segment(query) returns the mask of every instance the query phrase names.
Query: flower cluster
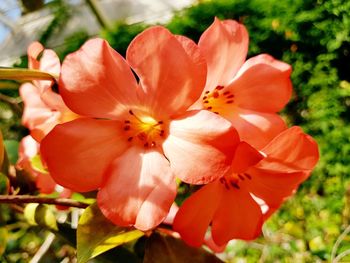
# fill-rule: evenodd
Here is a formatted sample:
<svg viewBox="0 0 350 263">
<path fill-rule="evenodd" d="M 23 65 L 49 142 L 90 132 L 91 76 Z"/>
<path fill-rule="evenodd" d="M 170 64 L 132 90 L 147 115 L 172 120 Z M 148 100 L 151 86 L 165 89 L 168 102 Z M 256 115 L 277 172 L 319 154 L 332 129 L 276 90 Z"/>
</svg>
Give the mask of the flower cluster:
<svg viewBox="0 0 350 263">
<path fill-rule="evenodd" d="M 71 111 L 64 103 L 60 95 L 53 91 L 53 81 L 45 80 L 36 80 L 31 83 L 25 83 L 20 86 L 20 95 L 24 103 L 24 110 L 22 118 L 22 124 L 30 130 L 30 134 L 21 140 L 19 150 L 19 158 L 17 162 L 17 168 L 22 169 L 34 177 L 37 187 L 42 194 L 49 194 L 58 191 L 61 197 L 70 197 L 72 192 L 71 190 L 62 187 L 55 182 L 45 169 L 39 169 L 32 166 L 34 157 L 40 160 L 39 151 L 41 141 L 57 124 L 69 121 L 79 117 L 79 116 Z M 34 42 L 27 48 L 29 68 L 47 72 L 58 78 L 61 70 L 60 60 L 54 51 L 49 49 L 45 49 L 40 43 Z M 40 60 L 37 59 L 41 56 Z"/>
<path fill-rule="evenodd" d="M 44 49 L 37 42 L 28 49 L 30 67 L 51 73 L 58 77 L 59 94 L 53 91 L 51 82 L 44 81 L 23 85 L 20 91 L 25 103 L 23 122 L 40 145 L 41 156 L 55 182 L 73 191 L 84 192 L 97 190 L 97 203 L 103 214 L 111 221 L 120 226 L 131 226 L 144 231 L 152 230 L 165 220 L 177 194 L 177 179 L 188 184 L 201 185 L 200 189 L 186 199 L 172 221 L 174 231 L 178 232 L 184 241 L 193 246 L 200 246 L 209 232 L 215 246 L 223 246 L 233 238 L 248 240 L 254 239 L 260 234 L 263 223 L 297 188 L 310 174 L 318 160 L 318 147 L 314 140 L 298 127 L 287 128 L 283 119 L 277 114 L 289 101 L 292 91 L 290 66 L 265 54 L 246 59 L 249 39 L 247 31 L 243 25 L 231 20 L 216 20 L 203 34 L 197 44 L 183 36 L 177 36 L 160 26 L 152 27 L 139 34 L 129 45 L 125 59 L 112 49 L 106 41 L 101 39 L 90 39 L 77 51 L 67 56 L 61 67 L 56 55 L 51 50 L 44 50 L 40 62 L 36 58 Z"/>
</svg>

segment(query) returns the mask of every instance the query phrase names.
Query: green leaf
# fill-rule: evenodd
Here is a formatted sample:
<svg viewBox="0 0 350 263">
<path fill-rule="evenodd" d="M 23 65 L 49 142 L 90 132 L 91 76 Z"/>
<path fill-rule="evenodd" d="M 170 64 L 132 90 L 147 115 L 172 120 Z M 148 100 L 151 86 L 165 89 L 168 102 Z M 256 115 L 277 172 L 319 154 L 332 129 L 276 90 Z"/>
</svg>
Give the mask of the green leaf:
<svg viewBox="0 0 350 263">
<path fill-rule="evenodd" d="M 40 157 L 40 155 L 36 154 L 38 155 L 36 155 L 30 159 L 30 162 L 34 170 L 38 171 L 39 172 L 44 174 L 48 174 L 48 173 L 47 169 L 45 169 L 42 163 L 42 161 Z"/>
<path fill-rule="evenodd" d="M 8 236 L 8 230 L 3 226 L 1 227 L 0 228 L 0 257 L 5 251 L 7 246 Z"/>
<path fill-rule="evenodd" d="M 18 158 L 18 151 L 19 145 L 18 141 L 14 140 L 4 140 L 4 143 L 5 147 L 8 157 L 9 160 L 11 164 L 15 164 L 17 162 Z"/>
<path fill-rule="evenodd" d="M 24 215 L 28 222 L 32 225 L 37 225 L 53 230 L 57 231 L 58 229 L 56 219 L 54 214 L 52 210 L 47 206 L 42 204 L 30 203 L 25 207 L 24 211 Z"/>
<path fill-rule="evenodd" d="M 159 233 L 153 233 L 147 241 L 145 251 L 145 255 L 143 263 L 220 263 L 224 261 L 222 261 L 214 255 L 205 250 L 201 248 L 196 248 L 187 246 L 182 240 L 169 236 L 163 235 Z"/>
<path fill-rule="evenodd" d="M 89 206 L 84 212 L 79 221 L 77 232 L 77 253 L 78 263 L 84 263 L 93 258 L 109 250 L 118 246 L 137 239 L 144 235 L 144 232 L 128 227 L 130 228 L 116 226 L 103 216 L 96 203 Z"/>
<path fill-rule="evenodd" d="M 31 69 L 15 68 L 8 68 L 0 67 L 0 79 L 13 80 L 55 80 L 55 76 L 52 75 L 46 72 Z"/>
</svg>

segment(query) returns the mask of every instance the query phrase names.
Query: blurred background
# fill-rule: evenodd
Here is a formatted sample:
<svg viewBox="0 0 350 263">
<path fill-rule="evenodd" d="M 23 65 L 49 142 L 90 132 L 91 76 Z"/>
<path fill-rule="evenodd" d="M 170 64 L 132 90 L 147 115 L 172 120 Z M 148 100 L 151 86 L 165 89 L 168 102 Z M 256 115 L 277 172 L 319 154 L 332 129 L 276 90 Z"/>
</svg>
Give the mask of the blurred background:
<svg viewBox="0 0 350 263">
<path fill-rule="evenodd" d="M 294 96 L 282 114 L 290 126 L 299 125 L 319 142 L 321 159 L 313 174 L 301 187 L 265 225 L 262 237 L 252 242 L 232 241 L 219 257 L 228 262 L 328 262 L 337 257 L 333 262 L 350 262 L 350 227 L 350 53 L 350 0 L 221 0 L 211 1 L 179 0 L 175 1 L 147 0 L 51 0 L 0 0 L 0 66 L 27 67 L 26 50 L 28 45 L 35 40 L 56 51 L 62 60 L 69 53 L 79 48 L 88 38 L 98 36 L 107 39 L 114 49 L 123 55 L 131 39 L 149 25 L 162 24 L 174 33 L 185 35 L 197 41 L 202 33 L 213 21 L 215 16 L 221 19 L 235 19 L 247 26 L 250 36 L 249 57 L 265 52 L 292 65 L 293 69 L 292 79 L 294 87 Z M 5 205 L 0 205 L 0 262 L 28 262 L 43 243 L 45 233 L 24 223 Z M 16 154 L 19 140 L 29 132 L 20 125 L 22 106 L 18 93 L 18 83 L 3 80 L 0 84 L 0 125 L 12 163 L 17 160 Z M 56 240 L 41 262 L 71 262 L 75 251 L 62 241 Z M 5 187 L 0 179 L 0 192 Z"/>
</svg>

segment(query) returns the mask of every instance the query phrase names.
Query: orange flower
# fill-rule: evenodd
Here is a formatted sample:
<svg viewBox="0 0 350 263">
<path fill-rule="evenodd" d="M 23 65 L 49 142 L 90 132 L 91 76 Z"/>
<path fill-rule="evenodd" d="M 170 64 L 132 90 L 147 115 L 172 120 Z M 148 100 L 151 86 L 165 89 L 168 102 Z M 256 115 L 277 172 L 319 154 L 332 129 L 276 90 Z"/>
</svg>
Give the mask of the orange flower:
<svg viewBox="0 0 350 263">
<path fill-rule="evenodd" d="M 226 245 L 229 240 L 234 239 L 252 240 L 259 236 L 263 222 L 273 212 L 277 209 L 286 198 L 293 194 L 299 184 L 307 178 L 318 161 L 319 156 L 317 144 L 311 137 L 303 133 L 299 127 L 293 127 L 280 134 L 259 152 L 244 142 L 241 142 L 237 148 L 231 169 L 227 174 L 214 182 L 206 185 L 192 195 L 183 203 L 175 217 L 173 227 L 189 245 L 198 246 L 202 244 L 209 225 L 211 225 L 211 232 L 214 243 L 218 246 Z"/>
<path fill-rule="evenodd" d="M 269 141 L 286 128 L 285 122 L 275 113 L 282 109 L 290 99 L 292 90 L 292 85 L 290 79 L 291 67 L 287 64 L 277 60 L 268 55 L 264 54 L 253 57 L 245 61 L 247 55 L 249 38 L 246 28 L 242 25 L 232 20 L 227 20 L 221 21 L 216 18 L 214 22 L 202 35 L 198 44 L 207 61 L 208 67 L 207 83 L 201 97 L 192 108 L 199 109 L 206 109 L 221 115 L 232 122 L 233 125 L 237 130 L 242 140 L 246 141 L 255 147 L 261 148 L 266 145 Z"/>
<path fill-rule="evenodd" d="M 213 113 L 201 110 L 186 111 L 199 97 L 206 82 L 206 64 L 197 47 L 191 40 L 176 37 L 163 27 L 152 27 L 137 36 L 128 47 L 126 61 L 103 40 L 93 39 L 84 44 L 80 50 L 69 55 L 63 62 L 59 85 L 61 95 L 66 104 L 76 113 L 86 117 L 56 126 L 42 141 L 41 152 L 51 174 L 58 183 L 75 191 L 88 191 L 99 189 L 97 200 L 100 208 L 104 215 L 116 224 L 123 226 L 133 225 L 142 230 L 150 230 L 164 220 L 176 195 L 175 176 L 186 182 L 194 184 L 207 183 L 221 177 L 229 168 L 232 160 L 234 149 L 238 143 L 238 135 L 229 122 Z M 136 81 L 133 71 L 137 74 L 140 82 Z"/>
<path fill-rule="evenodd" d="M 67 198 L 71 196 L 72 192 L 68 189 L 66 189 L 56 183 L 52 178 L 49 173 L 33 168 L 32 163 L 32 159 L 38 156 L 39 152 L 39 148 L 40 144 L 36 141 L 29 135 L 21 140 L 19 148 L 19 158 L 17 164 L 16 163 L 17 168 L 24 170 L 34 177 L 36 183 L 36 187 L 37 187 L 40 193 L 46 194 L 50 194 L 54 192 L 58 192 L 60 197 L 64 197 Z"/>
<path fill-rule="evenodd" d="M 39 153 L 39 148 L 40 144 L 36 141 L 29 135 L 22 138 L 19 147 L 19 156 L 17 164 L 16 163 L 17 168 L 24 170 L 34 177 L 36 182 L 36 185 L 40 192 L 45 194 L 49 194 L 55 191 L 56 184 L 48 173 L 44 173 L 32 167 L 31 160 L 36 157 Z"/>
<path fill-rule="evenodd" d="M 45 135 L 56 125 L 63 122 L 69 121 L 78 117 L 78 115 L 69 110 L 63 101 L 60 95 L 52 91 L 51 87 L 54 83 L 52 81 L 36 80 L 32 83 L 25 83 L 20 86 L 20 94 L 24 103 L 24 110 L 22 118 L 22 124 L 25 126 L 31 131 L 31 134 L 39 143 Z M 39 42 L 33 42 L 28 49 L 28 56 L 29 68 L 44 71 L 58 77 L 60 73 L 60 63 L 59 59 L 53 50 L 45 49 Z M 36 58 L 42 53 L 40 61 Z"/>
</svg>

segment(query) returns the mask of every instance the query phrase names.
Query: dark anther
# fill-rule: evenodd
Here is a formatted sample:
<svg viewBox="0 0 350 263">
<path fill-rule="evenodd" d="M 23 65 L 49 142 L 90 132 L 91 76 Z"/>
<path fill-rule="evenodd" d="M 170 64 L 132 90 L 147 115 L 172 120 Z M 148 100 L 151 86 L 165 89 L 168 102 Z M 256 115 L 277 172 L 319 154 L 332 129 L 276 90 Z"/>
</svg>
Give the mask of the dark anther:
<svg viewBox="0 0 350 263">
<path fill-rule="evenodd" d="M 205 96 L 201 99 L 206 100 L 207 98 L 207 96 Z"/>
<path fill-rule="evenodd" d="M 129 120 L 125 120 L 124 124 L 125 122 L 126 124 L 131 122 Z"/>
<path fill-rule="evenodd" d="M 209 94 L 210 92 L 211 91 L 206 91 L 205 94 Z"/>
<path fill-rule="evenodd" d="M 219 112 L 214 112 L 215 114 L 219 114 Z"/>
<path fill-rule="evenodd" d="M 164 130 L 161 130 L 160 132 L 160 136 L 163 136 L 164 134 Z"/>
<path fill-rule="evenodd" d="M 144 145 L 144 147 L 148 147 L 149 145 L 147 141 Z"/>
<path fill-rule="evenodd" d="M 223 94 L 223 95 L 227 95 L 231 93 L 229 91 L 225 91 Z"/>
<path fill-rule="evenodd" d="M 206 100 L 202 103 L 210 103 L 208 102 L 210 101 Z"/>
<path fill-rule="evenodd" d="M 245 173 L 244 172 L 245 177 L 249 179 L 250 181 L 252 178 L 249 174 Z"/>
<path fill-rule="evenodd" d="M 130 126 L 128 125 L 126 126 L 124 126 L 124 130 L 126 131 L 130 130 Z"/>
<path fill-rule="evenodd" d="M 238 176 L 242 181 L 245 180 L 243 176 L 240 174 L 238 174 Z"/>
<path fill-rule="evenodd" d="M 219 179 L 220 183 L 225 183 L 226 182 L 225 178 L 222 177 Z"/>
<path fill-rule="evenodd" d="M 205 109 L 210 110 L 213 108 L 210 106 Z"/>
<path fill-rule="evenodd" d="M 227 104 L 231 104 L 235 101 L 231 100 L 226 101 Z"/>
<path fill-rule="evenodd" d="M 226 97 L 228 98 L 234 98 L 234 95 L 232 94 L 228 96 Z"/>
<path fill-rule="evenodd" d="M 230 184 L 237 189 L 241 189 L 240 188 L 236 182 L 230 181 Z"/>
<path fill-rule="evenodd" d="M 130 143 L 133 139 L 133 137 L 129 137 L 128 140 Z"/>
<path fill-rule="evenodd" d="M 131 115 L 135 115 L 134 114 L 132 110 L 129 110 L 129 114 Z"/>
<path fill-rule="evenodd" d="M 224 86 L 220 86 L 220 85 L 216 87 L 216 90 L 221 90 L 225 87 Z"/>
<path fill-rule="evenodd" d="M 158 121 L 158 124 L 163 124 L 163 121 Z"/>
</svg>

